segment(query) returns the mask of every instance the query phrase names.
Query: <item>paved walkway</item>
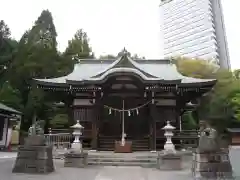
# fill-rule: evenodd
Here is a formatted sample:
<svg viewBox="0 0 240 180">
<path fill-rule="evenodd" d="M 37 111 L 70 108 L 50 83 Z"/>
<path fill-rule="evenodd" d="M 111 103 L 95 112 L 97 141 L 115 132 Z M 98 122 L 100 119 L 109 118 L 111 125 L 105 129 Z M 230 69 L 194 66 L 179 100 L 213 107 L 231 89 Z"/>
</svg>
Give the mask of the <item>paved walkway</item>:
<svg viewBox="0 0 240 180">
<path fill-rule="evenodd" d="M 166 180 L 192 180 L 189 169 L 181 171 L 160 171 L 156 169 L 145 168 L 137 167 L 95 167 L 91 166 L 83 169 L 77 168 L 63 168 L 63 160 L 55 160 L 55 164 L 56 172 L 46 175 L 41 175 L 19 174 L 14 174 L 10 171 L 12 171 L 12 167 L 14 163 L 14 158 L 10 159 L 0 159 L 0 179 L 7 180 L 65 180 L 76 180 L 80 179 L 87 180 L 157 180 L 161 179 Z"/>
<path fill-rule="evenodd" d="M 17 157 L 17 153 L 15 152 L 0 152 L 0 159 L 9 159 L 16 158 Z"/>
</svg>

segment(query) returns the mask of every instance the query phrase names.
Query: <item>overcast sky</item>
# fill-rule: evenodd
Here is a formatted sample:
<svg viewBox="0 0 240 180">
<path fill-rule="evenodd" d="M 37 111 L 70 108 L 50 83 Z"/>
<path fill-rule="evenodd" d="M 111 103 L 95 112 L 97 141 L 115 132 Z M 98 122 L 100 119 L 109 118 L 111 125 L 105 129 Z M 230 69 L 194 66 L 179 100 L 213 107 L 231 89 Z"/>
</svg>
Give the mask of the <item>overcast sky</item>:
<svg viewBox="0 0 240 180">
<path fill-rule="evenodd" d="M 67 45 L 67 41 L 72 38 L 77 29 L 83 28 L 88 33 L 93 50 L 97 55 L 108 54 L 116 54 L 125 47 L 132 53 L 136 53 L 147 58 L 162 58 L 160 24 L 160 19 L 159 6 L 160 0 L 57 0 L 2 0 L 0 14 L 0 19 L 3 19 L 10 27 L 13 37 L 19 40 L 24 32 L 32 27 L 34 22 L 40 14 L 43 9 L 49 9 L 52 13 L 58 36 L 58 42 L 59 50 L 63 51 Z M 240 68 L 240 61 L 238 55 L 238 49 L 240 46 L 240 35 L 239 31 L 240 27 L 240 21 L 237 19 L 240 18 L 240 13 L 239 9 L 240 5 L 240 0 L 222 0 L 224 12 L 226 28 L 232 67 L 234 69 Z"/>
</svg>

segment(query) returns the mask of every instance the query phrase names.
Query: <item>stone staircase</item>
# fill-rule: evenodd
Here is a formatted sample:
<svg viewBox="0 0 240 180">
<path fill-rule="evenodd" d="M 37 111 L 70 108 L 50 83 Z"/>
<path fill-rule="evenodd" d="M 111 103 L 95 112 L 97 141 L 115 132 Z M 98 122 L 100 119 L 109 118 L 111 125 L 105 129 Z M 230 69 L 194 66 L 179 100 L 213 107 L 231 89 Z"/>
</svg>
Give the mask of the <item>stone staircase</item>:
<svg viewBox="0 0 240 180">
<path fill-rule="evenodd" d="M 106 136 L 102 137 L 99 137 L 99 146 L 98 150 L 101 151 L 114 151 L 114 148 L 116 139 L 120 140 L 122 138 L 118 137 L 111 137 Z M 149 142 L 148 138 L 145 138 L 141 139 L 135 139 L 131 140 L 132 142 L 132 149 L 134 152 L 137 151 L 149 151 Z"/>
<path fill-rule="evenodd" d="M 152 167 L 156 167 L 157 161 L 157 153 L 143 152 L 127 153 L 123 153 L 103 152 L 99 152 L 101 153 L 96 152 L 94 153 L 89 153 L 88 160 L 88 164 L 91 165 L 111 166 L 134 166 L 147 167 L 151 168 Z"/>
<path fill-rule="evenodd" d="M 149 151 L 149 141 L 146 137 L 146 139 L 137 139 L 132 141 L 132 150 L 135 151 Z"/>
<path fill-rule="evenodd" d="M 120 138 L 108 136 L 102 136 L 98 138 L 99 145 L 98 150 L 101 151 L 114 151 L 115 140 Z"/>
</svg>

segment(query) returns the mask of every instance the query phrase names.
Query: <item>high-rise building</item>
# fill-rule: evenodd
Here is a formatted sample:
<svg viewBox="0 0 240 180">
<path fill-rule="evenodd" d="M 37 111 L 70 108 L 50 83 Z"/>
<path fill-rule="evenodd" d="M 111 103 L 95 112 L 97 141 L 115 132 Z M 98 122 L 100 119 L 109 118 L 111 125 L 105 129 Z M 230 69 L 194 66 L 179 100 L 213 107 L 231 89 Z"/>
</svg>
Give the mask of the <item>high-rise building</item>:
<svg viewBox="0 0 240 180">
<path fill-rule="evenodd" d="M 222 6 L 220 0 L 161 0 L 160 8 L 162 20 L 161 27 L 163 34 L 164 57 L 180 56 L 184 56 L 194 58 L 198 58 L 210 60 L 215 60 L 220 66 L 222 68 L 230 69 L 230 62 L 223 17 Z"/>
</svg>

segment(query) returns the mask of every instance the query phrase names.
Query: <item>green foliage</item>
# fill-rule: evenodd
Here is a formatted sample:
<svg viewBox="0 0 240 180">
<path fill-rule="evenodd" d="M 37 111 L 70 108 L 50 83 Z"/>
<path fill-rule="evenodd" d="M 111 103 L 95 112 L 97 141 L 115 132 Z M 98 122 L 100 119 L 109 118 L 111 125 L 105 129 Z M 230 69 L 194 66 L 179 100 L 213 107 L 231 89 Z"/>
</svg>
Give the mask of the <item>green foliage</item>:
<svg viewBox="0 0 240 180">
<path fill-rule="evenodd" d="M 197 125 L 196 121 L 193 117 L 192 113 L 190 112 L 185 113 L 182 117 L 182 128 L 185 130 L 189 130 L 196 129 L 198 125 Z"/>
<path fill-rule="evenodd" d="M 100 59 L 105 60 L 112 60 L 118 58 L 116 56 L 109 54 L 107 55 L 102 55 L 98 58 Z"/>
<path fill-rule="evenodd" d="M 23 107 L 22 104 L 21 96 L 19 91 L 18 90 L 13 88 L 10 84 L 9 82 L 5 82 L 1 88 L 0 91 L 0 102 L 4 104 L 17 110 L 21 111 Z"/>
<path fill-rule="evenodd" d="M 9 77 L 11 82 L 15 88 L 19 90 L 22 98 L 24 117 L 23 129 L 27 129 L 29 125 L 37 116 L 37 119 L 44 119 L 47 121 L 50 109 L 48 101 L 46 97 L 46 93 L 34 86 L 32 79 L 35 78 L 45 78 L 56 77 L 61 75 L 61 71 L 59 71 L 60 66 L 61 68 L 62 59 L 56 48 L 57 44 L 56 39 L 57 34 L 56 32 L 51 13 L 47 10 L 44 10 L 39 17 L 32 28 L 24 33 L 19 43 L 15 57 L 10 69 L 8 71 Z"/>
<path fill-rule="evenodd" d="M 90 59 L 94 58 L 94 54 L 89 44 L 89 39 L 86 32 L 85 32 L 81 29 L 79 29 L 75 34 L 73 38 L 72 39 L 68 41 L 68 45 L 64 53 L 63 52 L 61 59 L 62 57 L 61 63 L 60 65 L 61 69 L 59 72 L 63 73 L 65 75 L 71 72 L 75 63 L 77 63 L 78 60 L 76 59 Z"/>
<path fill-rule="evenodd" d="M 201 119 L 206 119 L 211 120 L 214 125 L 220 130 L 224 130 L 226 127 L 230 126 L 232 122 L 236 120 L 240 120 L 240 116 L 239 103 L 240 102 L 239 97 L 240 87 L 239 72 L 237 69 L 234 73 L 226 70 L 219 69 L 215 66 L 207 61 L 198 59 L 180 58 L 175 58 L 178 69 L 183 75 L 198 78 L 204 78 L 202 79 L 208 78 L 217 79 L 217 82 L 212 91 L 211 91 L 205 96 L 201 98 L 201 103 L 199 108 L 198 106 L 198 111 Z"/>
<path fill-rule="evenodd" d="M 75 34 L 73 39 L 69 41 L 68 42 L 68 46 L 65 51 L 64 55 L 71 58 L 76 57 L 82 59 L 94 58 L 93 57 L 92 50 L 89 44 L 89 39 L 86 32 L 85 32 L 81 29 L 79 29 Z"/>
<path fill-rule="evenodd" d="M 6 73 L 5 73 L 8 67 L 12 65 L 11 64 L 14 58 L 16 51 L 17 46 L 18 44 L 16 40 L 11 39 L 10 34 L 11 36 L 10 30 L 3 20 L 1 20 L 0 23 L 0 82 L 1 86 L 5 81 L 9 80 L 6 77 Z"/>
<path fill-rule="evenodd" d="M 236 120 L 240 121 L 240 88 L 238 93 L 237 91 L 233 96 L 234 97 L 230 97 L 230 104 L 234 112 L 234 116 L 236 119 Z"/>
<path fill-rule="evenodd" d="M 238 69 L 234 71 L 234 75 L 236 79 L 240 79 L 240 69 Z"/>
<path fill-rule="evenodd" d="M 52 118 L 54 119 L 50 120 L 50 124 L 52 128 L 57 128 L 55 129 L 62 128 L 68 128 L 69 126 L 68 115 L 66 114 L 57 114 Z"/>
<path fill-rule="evenodd" d="M 37 46 L 42 46 L 46 48 L 56 48 L 57 44 L 57 43 L 56 39 L 57 35 L 53 21 L 53 19 L 51 13 L 47 10 L 43 10 L 41 14 L 35 22 L 35 24 L 32 28 L 28 35 L 28 44 L 34 45 Z"/>
<path fill-rule="evenodd" d="M 208 78 L 212 78 L 215 74 L 218 68 L 214 65 L 205 60 L 199 59 L 195 59 L 183 57 L 178 57 L 174 59 L 175 62 L 179 72 L 186 76 L 197 78 L 201 78 L 205 79 Z"/>
<path fill-rule="evenodd" d="M 9 28 L 6 23 L 2 20 L 0 22 L 0 39 L 8 39 L 10 37 L 11 33 Z"/>
<path fill-rule="evenodd" d="M 114 60 L 118 58 L 121 54 L 121 51 L 120 54 L 119 52 L 117 56 L 110 54 L 104 55 L 100 55 L 99 59 L 108 60 Z M 129 54 L 128 52 L 129 57 L 130 55 L 132 59 L 137 60 L 143 60 L 146 58 L 144 57 L 140 57 L 136 54 L 135 53 L 132 57 L 130 52 Z"/>
</svg>

